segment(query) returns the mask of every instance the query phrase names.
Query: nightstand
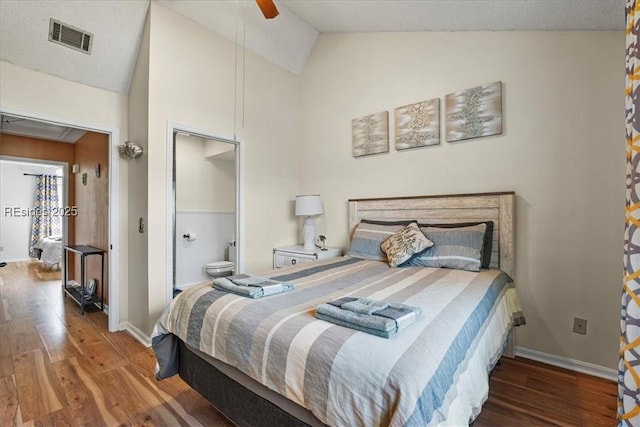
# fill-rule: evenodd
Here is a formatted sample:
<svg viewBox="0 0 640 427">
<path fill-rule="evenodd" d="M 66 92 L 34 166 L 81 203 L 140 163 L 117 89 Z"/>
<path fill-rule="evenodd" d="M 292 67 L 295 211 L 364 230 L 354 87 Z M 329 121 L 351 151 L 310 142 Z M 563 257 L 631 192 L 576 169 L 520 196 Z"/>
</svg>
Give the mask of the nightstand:
<svg viewBox="0 0 640 427">
<path fill-rule="evenodd" d="M 273 268 L 278 268 L 296 265 L 303 263 L 313 262 L 317 261 L 341 256 L 343 251 L 339 248 L 328 248 L 324 251 L 318 248 L 310 250 L 305 250 L 303 245 L 294 245 L 279 247 L 273 249 Z"/>
</svg>

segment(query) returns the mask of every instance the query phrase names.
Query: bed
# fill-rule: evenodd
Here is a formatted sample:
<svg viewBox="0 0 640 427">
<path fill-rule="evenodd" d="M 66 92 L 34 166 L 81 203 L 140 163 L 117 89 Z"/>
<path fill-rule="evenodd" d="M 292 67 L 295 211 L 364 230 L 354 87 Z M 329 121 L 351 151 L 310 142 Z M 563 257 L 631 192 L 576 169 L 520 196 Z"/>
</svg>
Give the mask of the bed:
<svg viewBox="0 0 640 427">
<path fill-rule="evenodd" d="M 62 260 L 62 236 L 49 236 L 39 239 L 38 242 L 34 245 L 34 249 L 38 251 L 38 258 L 49 267 L 53 266 L 57 264 L 59 266 Z"/>
<path fill-rule="evenodd" d="M 488 374 L 503 353 L 510 353 L 512 326 L 524 323 L 512 280 L 514 276 L 514 192 L 501 193 L 349 200 L 349 223 L 352 240 L 347 256 L 270 272 L 263 276 L 295 285 L 295 290 L 255 300 L 213 289 L 208 281 L 190 288 L 174 299 L 154 328 L 152 341 L 158 360 L 157 379 L 178 374 L 238 426 L 336 425 L 341 426 L 393 425 L 397 426 L 466 425 L 476 418 L 488 393 Z M 464 269 L 417 266 L 390 267 L 389 262 L 364 255 L 356 242 L 372 228 L 394 235 L 394 227 L 405 228 L 406 220 L 441 230 L 459 224 L 475 228 L 479 222 L 492 221 L 491 245 L 481 244 L 486 267 L 477 272 Z M 348 296 L 403 302 L 422 309 L 422 315 L 402 332 L 387 339 L 317 319 L 314 309 L 325 301 Z"/>
</svg>

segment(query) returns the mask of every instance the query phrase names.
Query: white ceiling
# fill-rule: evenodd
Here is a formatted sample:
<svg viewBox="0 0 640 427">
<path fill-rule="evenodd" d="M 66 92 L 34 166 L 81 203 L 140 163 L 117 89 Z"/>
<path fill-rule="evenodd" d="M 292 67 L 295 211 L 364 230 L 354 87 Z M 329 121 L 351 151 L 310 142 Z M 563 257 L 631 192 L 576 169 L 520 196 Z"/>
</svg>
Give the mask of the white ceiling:
<svg viewBox="0 0 640 427">
<path fill-rule="evenodd" d="M 127 93 L 137 55 L 149 1 L 111 1 L 15 0 L 0 0 L 0 59 L 26 68 L 54 75 L 69 80 L 113 91 Z M 87 31 L 94 34 L 91 56 L 48 41 L 49 19 L 52 17 L 70 25 Z"/>
<path fill-rule="evenodd" d="M 623 30 L 625 0 L 326 0 L 275 0 L 281 15 L 272 20 L 265 20 L 252 0 L 155 0 L 233 41 L 245 39 L 247 49 L 296 74 L 300 74 L 320 32 L 331 32 L 505 30 Z M 122 93 L 128 92 L 150 0 L 0 0 L 0 60 L 92 86 Z M 94 34 L 91 56 L 48 42 L 49 21 L 51 17 Z"/>
<path fill-rule="evenodd" d="M 392 31 L 448 31 L 563 30 L 622 30 L 624 26 L 624 0 L 350 0 L 280 0 L 277 4 L 284 4 L 288 9 L 320 32 L 369 32 Z"/>
</svg>

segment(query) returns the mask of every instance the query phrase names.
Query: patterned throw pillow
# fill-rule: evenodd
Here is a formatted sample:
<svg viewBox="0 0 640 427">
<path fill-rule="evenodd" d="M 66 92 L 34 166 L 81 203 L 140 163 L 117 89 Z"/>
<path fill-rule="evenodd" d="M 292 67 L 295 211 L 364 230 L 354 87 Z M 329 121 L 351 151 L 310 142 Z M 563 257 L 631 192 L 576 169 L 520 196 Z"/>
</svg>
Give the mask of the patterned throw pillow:
<svg viewBox="0 0 640 427">
<path fill-rule="evenodd" d="M 382 251 L 386 253 L 390 267 L 396 267 L 405 262 L 415 254 L 419 253 L 434 245 L 422 232 L 416 223 L 411 223 L 382 242 L 381 247 Z"/>
</svg>

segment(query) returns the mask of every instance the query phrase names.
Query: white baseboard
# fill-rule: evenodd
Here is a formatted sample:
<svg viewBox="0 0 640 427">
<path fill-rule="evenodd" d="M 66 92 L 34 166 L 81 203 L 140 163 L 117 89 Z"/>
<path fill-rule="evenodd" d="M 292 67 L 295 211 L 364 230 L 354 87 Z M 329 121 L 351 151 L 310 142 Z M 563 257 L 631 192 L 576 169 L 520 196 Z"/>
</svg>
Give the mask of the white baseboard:
<svg viewBox="0 0 640 427">
<path fill-rule="evenodd" d="M 148 336 L 138 328 L 129 322 L 128 321 L 120 324 L 118 329 L 126 331 L 130 334 L 137 340 L 146 347 L 151 347 L 151 337 Z"/>
<path fill-rule="evenodd" d="M 616 382 L 618 381 L 618 371 L 616 370 L 593 364 L 561 356 L 559 356 L 535 350 L 517 346 L 515 355 L 525 358 L 574 371 L 602 378 Z"/>
</svg>

